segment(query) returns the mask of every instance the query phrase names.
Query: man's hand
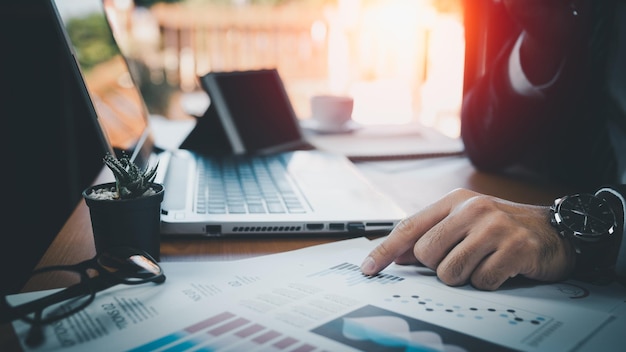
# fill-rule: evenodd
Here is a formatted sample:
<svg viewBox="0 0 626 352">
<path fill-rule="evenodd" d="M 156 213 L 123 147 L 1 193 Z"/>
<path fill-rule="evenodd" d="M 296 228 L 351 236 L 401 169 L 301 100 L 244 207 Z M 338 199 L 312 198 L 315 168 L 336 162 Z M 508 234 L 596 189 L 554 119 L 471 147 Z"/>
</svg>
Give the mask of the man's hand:
<svg viewBox="0 0 626 352">
<path fill-rule="evenodd" d="M 445 283 L 452 286 L 462 285 L 469 282 L 478 289 L 493 290 L 498 288 L 509 278 L 519 275 L 542 281 L 555 281 L 567 277 L 574 265 L 574 251 L 569 242 L 561 238 L 550 223 L 548 207 L 515 203 L 463 189 L 458 189 L 419 212 L 403 220 L 380 245 L 376 247 L 364 261 L 361 268 L 364 274 L 374 275 L 394 261 L 398 264 L 411 264 L 420 263 L 436 271 L 438 277 Z"/>
</svg>

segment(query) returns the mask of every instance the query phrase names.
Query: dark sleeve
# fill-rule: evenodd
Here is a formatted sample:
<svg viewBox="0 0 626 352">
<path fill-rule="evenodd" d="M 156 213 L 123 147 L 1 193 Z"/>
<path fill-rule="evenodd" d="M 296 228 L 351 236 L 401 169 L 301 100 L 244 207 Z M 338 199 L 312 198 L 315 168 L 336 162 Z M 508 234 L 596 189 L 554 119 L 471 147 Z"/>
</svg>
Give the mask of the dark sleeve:
<svg viewBox="0 0 626 352">
<path fill-rule="evenodd" d="M 613 242 L 612 251 L 606 255 L 610 263 L 614 265 L 614 270 L 615 272 L 622 282 L 626 282 L 626 241 L 624 240 L 626 231 L 624 224 L 624 215 L 626 211 L 626 185 L 607 185 L 597 190 L 596 194 L 606 199 L 610 202 L 612 209 L 616 215 L 617 221 L 617 229 Z"/>
<path fill-rule="evenodd" d="M 588 57 L 582 52 L 572 55 L 566 60 L 558 78 L 551 87 L 545 90 L 543 97 L 522 96 L 513 90 L 508 75 L 508 60 L 516 37 L 511 39 L 496 58 L 485 74 L 464 95 L 461 116 L 461 135 L 468 157 L 478 169 L 496 172 L 504 171 L 511 166 L 520 166 L 550 178 L 576 185 L 594 186 L 613 181 L 599 176 L 595 165 L 600 163 L 598 154 L 608 155 L 611 149 L 602 116 L 592 112 L 592 103 Z M 588 166 L 581 174 L 581 165 Z"/>
<path fill-rule="evenodd" d="M 523 151 L 524 142 L 529 132 L 528 127 L 537 114 L 543 99 L 524 97 L 517 94 L 513 90 L 508 80 L 507 66 L 508 58 L 515 40 L 511 40 L 497 58 L 491 68 L 466 94 L 463 101 L 462 110 L 461 134 L 467 154 L 473 163 L 479 168 L 489 170 L 500 170 L 519 160 Z"/>
</svg>

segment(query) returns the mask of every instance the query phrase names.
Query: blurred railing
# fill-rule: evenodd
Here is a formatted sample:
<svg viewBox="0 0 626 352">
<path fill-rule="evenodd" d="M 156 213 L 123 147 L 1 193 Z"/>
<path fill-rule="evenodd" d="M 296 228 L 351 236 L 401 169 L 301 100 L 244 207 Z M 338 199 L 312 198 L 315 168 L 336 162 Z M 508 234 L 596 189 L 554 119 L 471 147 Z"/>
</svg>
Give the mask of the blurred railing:
<svg viewBox="0 0 626 352">
<path fill-rule="evenodd" d="M 237 70 L 276 67 L 285 77 L 304 78 L 326 77 L 326 59 L 327 55 L 325 37 L 320 38 L 320 42 L 314 42 L 311 33 L 315 26 L 325 26 L 320 8 L 307 8 L 290 6 L 272 7 L 250 5 L 242 7 L 207 5 L 191 7 L 180 4 L 158 4 L 150 9 L 157 20 L 163 36 L 163 49 L 169 81 L 180 81 L 183 89 L 190 89 L 193 76 L 213 70 Z"/>
<path fill-rule="evenodd" d="M 128 54 L 146 65 L 152 84 L 167 84 L 184 93 L 199 90 L 197 77 L 209 72 L 266 68 L 278 68 L 297 115 L 301 118 L 310 117 L 309 98 L 318 93 L 349 94 L 355 98 L 354 118 L 361 123 L 402 123 L 418 120 L 430 126 L 451 121 L 454 135 L 461 96 L 463 56 L 464 48 L 461 14 L 458 9 L 441 12 L 432 5 L 439 0 L 405 0 L 370 2 L 340 0 L 334 5 L 311 5 L 303 1 L 274 6 L 200 4 L 196 2 L 158 3 L 147 10 L 133 9 L 121 10 L 115 15 L 122 46 Z"/>
<path fill-rule="evenodd" d="M 273 7 L 256 5 L 236 6 L 203 5 L 182 3 L 170 4 L 160 3 L 151 7 L 148 14 L 112 9 L 109 13 L 117 24 L 116 35 L 126 54 L 147 66 L 152 84 L 159 84 L 164 80 L 171 86 L 179 87 L 184 93 L 199 89 L 197 77 L 211 71 L 224 71 L 269 68 L 277 68 L 286 84 L 296 111 L 304 115 L 308 106 L 308 97 L 317 91 L 326 89 L 328 63 L 327 24 L 324 19 L 323 8 L 299 4 Z"/>
</svg>

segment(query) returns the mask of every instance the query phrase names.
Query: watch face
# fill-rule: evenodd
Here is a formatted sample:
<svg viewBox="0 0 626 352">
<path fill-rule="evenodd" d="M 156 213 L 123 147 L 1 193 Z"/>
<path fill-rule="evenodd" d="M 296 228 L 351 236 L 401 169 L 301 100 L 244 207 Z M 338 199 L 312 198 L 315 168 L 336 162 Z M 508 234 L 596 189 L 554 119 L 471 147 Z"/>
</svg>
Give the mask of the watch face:
<svg viewBox="0 0 626 352">
<path fill-rule="evenodd" d="M 555 219 L 558 225 L 564 227 L 570 230 L 573 235 L 584 240 L 591 241 L 595 241 L 613 233 L 615 229 L 615 216 L 608 203 L 603 199 L 590 194 L 578 194 L 573 196 L 569 196 L 561 199 L 555 210 Z"/>
</svg>

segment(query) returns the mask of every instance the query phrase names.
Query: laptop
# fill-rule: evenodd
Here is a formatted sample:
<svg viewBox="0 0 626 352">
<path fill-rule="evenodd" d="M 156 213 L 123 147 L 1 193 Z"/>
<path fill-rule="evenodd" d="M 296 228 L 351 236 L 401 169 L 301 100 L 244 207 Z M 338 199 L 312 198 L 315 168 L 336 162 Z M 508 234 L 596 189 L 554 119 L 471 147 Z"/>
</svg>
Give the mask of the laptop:
<svg viewBox="0 0 626 352">
<path fill-rule="evenodd" d="M 50 0 L 80 86 L 102 140 L 111 153 L 127 152 L 139 165 L 153 165 L 158 162 L 157 181 L 165 186 L 165 198 L 162 204 L 161 231 L 163 236 L 194 235 L 208 236 L 253 235 L 327 235 L 358 236 L 389 231 L 407 214 L 389 198 L 373 187 L 347 158 L 340 155 L 298 147 L 306 144 L 281 80 L 274 69 L 213 74 L 202 78 L 203 84 L 210 86 L 212 110 L 217 111 L 230 146 L 228 155 L 211 155 L 187 149 L 161 150 L 155 147 L 147 108 L 139 90 L 132 77 L 128 62 L 122 55 L 109 24 L 103 0 Z M 231 94 L 235 86 L 241 87 L 241 79 L 247 79 L 249 84 L 270 81 L 271 88 L 236 89 L 239 94 Z M 251 101 L 257 100 L 248 112 L 238 110 L 236 102 Z M 271 90 L 273 105 L 257 98 Z M 269 140 L 261 131 L 270 132 L 283 131 Z M 274 108 L 271 116 L 263 109 Z M 257 125 L 260 117 L 265 123 Z"/>
</svg>

